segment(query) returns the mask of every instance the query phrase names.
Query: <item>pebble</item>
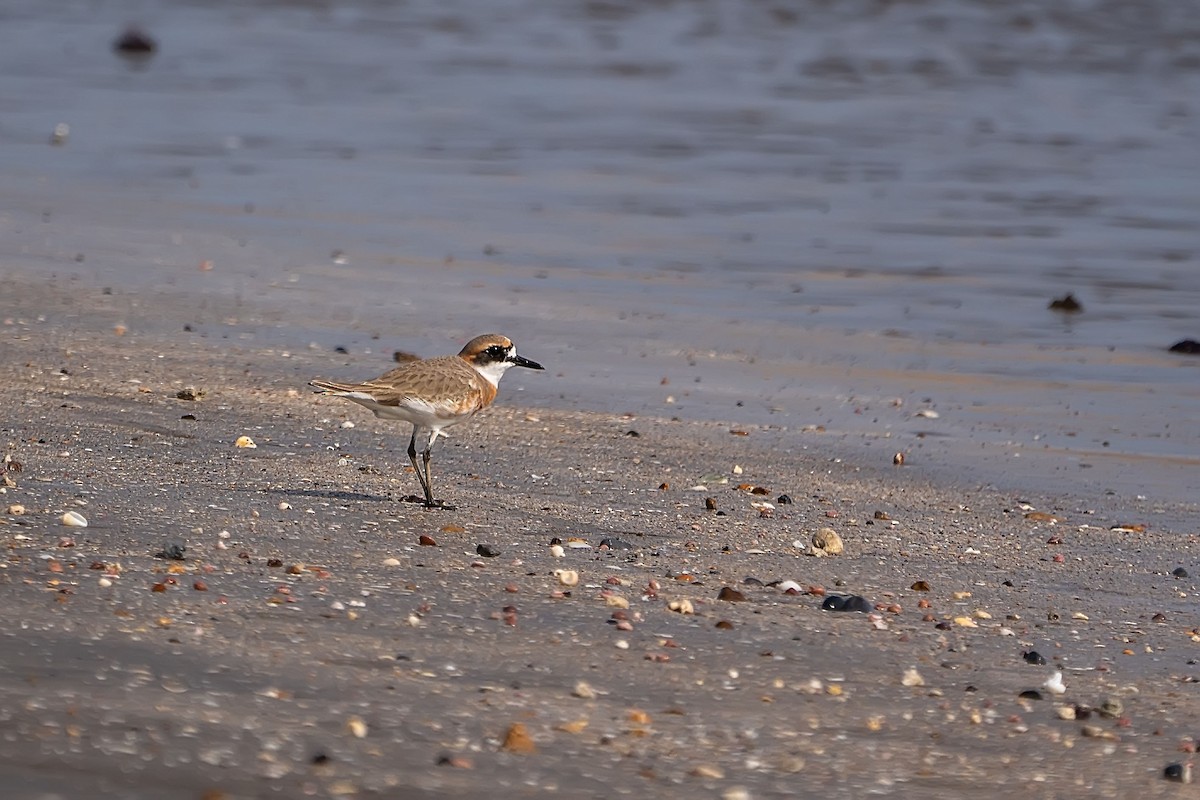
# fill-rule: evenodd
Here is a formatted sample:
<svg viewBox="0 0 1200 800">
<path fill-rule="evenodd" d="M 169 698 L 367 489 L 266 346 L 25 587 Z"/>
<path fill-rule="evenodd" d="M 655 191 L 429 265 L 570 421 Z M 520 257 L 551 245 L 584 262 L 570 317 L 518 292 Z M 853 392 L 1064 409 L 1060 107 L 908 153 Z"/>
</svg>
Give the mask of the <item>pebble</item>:
<svg viewBox="0 0 1200 800">
<path fill-rule="evenodd" d="M 23 505 L 19 504 L 13 504 L 8 507 L 7 512 L 8 514 L 16 516 L 22 515 L 26 513 L 26 509 Z"/>
<path fill-rule="evenodd" d="M 788 505 L 793 504 L 793 500 L 788 494 L 782 494 L 777 497 L 776 502 L 779 505 Z"/>
<path fill-rule="evenodd" d="M 550 546 L 549 551 L 551 556 L 557 558 L 561 558 L 565 556 L 565 551 L 561 544 L 555 544 Z"/>
<path fill-rule="evenodd" d="M 1123 712 L 1123 704 L 1120 699 L 1112 697 L 1106 697 L 1097 710 L 1100 715 L 1105 718 L 1115 718 L 1120 717 Z"/>
<path fill-rule="evenodd" d="M 797 594 L 802 592 L 803 590 L 800 584 L 793 580 L 786 580 L 777 585 L 781 592 Z"/>
<path fill-rule="evenodd" d="M 367 723 L 357 716 L 352 716 L 346 720 L 346 730 L 356 738 L 365 738 L 369 731 Z"/>
<path fill-rule="evenodd" d="M 82 515 L 73 511 L 68 511 L 62 515 L 61 520 L 62 524 L 68 527 L 83 528 L 87 527 L 88 523 L 87 519 Z"/>
<path fill-rule="evenodd" d="M 554 570 L 554 574 L 558 581 L 562 586 L 573 587 L 579 583 L 579 573 L 573 570 Z"/>
<path fill-rule="evenodd" d="M 169 542 L 164 544 L 162 550 L 155 554 L 156 557 L 171 560 L 185 560 L 186 546 L 180 543 L 174 542 Z"/>
<path fill-rule="evenodd" d="M 965 616 L 959 616 L 954 618 L 954 623 L 962 627 L 967 627 L 974 628 L 979 626 L 971 617 Z"/>
<path fill-rule="evenodd" d="M 1066 693 L 1066 687 L 1063 681 L 1063 675 L 1061 671 L 1055 671 L 1052 675 L 1042 686 L 1053 694 L 1060 695 Z"/>
<path fill-rule="evenodd" d="M 600 547 L 606 547 L 612 550 L 630 550 L 634 549 L 634 545 L 622 539 L 609 537 L 601 540 L 599 544 Z"/>
<path fill-rule="evenodd" d="M 236 439 L 235 443 L 236 447 L 240 448 L 253 449 L 257 448 L 257 445 L 250 436 L 242 435 Z"/>
<path fill-rule="evenodd" d="M 1192 764 L 1190 763 L 1175 763 L 1167 765 L 1163 771 L 1163 776 L 1166 780 L 1188 784 L 1192 783 Z"/>
<path fill-rule="evenodd" d="M 1027 651 L 1022 653 L 1022 657 L 1027 663 L 1037 665 L 1045 665 L 1047 662 L 1044 656 L 1036 651 Z"/>
<path fill-rule="evenodd" d="M 871 603 L 862 596 L 852 595 L 848 596 L 830 595 L 824 601 L 821 606 L 822 610 L 832 611 L 870 613 L 873 609 Z"/>
<path fill-rule="evenodd" d="M 501 746 L 503 750 L 522 755 L 536 754 L 537 748 L 523 723 L 514 723 L 508 728 Z"/>
<path fill-rule="evenodd" d="M 571 694 L 578 698 L 591 700 L 596 698 L 598 695 L 594 688 L 588 682 L 580 680 L 576 683 Z"/>
<path fill-rule="evenodd" d="M 498 557 L 501 553 L 500 549 L 494 545 L 485 543 L 477 544 L 476 553 L 479 555 L 488 558 Z"/>
<path fill-rule="evenodd" d="M 1076 712 L 1074 706 L 1061 706 L 1056 709 L 1056 713 L 1059 719 L 1071 721 L 1076 719 Z"/>
<path fill-rule="evenodd" d="M 429 546 L 434 547 L 439 546 L 435 539 L 427 535 L 421 535 L 419 538 L 419 546 Z"/>
<path fill-rule="evenodd" d="M 916 668 L 909 668 L 904 672 L 901 680 L 902 686 L 909 687 L 919 687 L 925 685 L 925 681 Z"/>
<path fill-rule="evenodd" d="M 668 607 L 669 610 L 682 614 L 694 614 L 694 607 L 690 600 L 686 599 L 674 600 L 669 602 Z"/>
<path fill-rule="evenodd" d="M 729 602 L 743 602 L 747 600 L 746 596 L 741 592 L 726 586 L 719 591 L 716 599 Z"/>
<path fill-rule="evenodd" d="M 401 563 L 400 560 L 393 557 L 390 557 L 383 560 L 382 565 L 389 567 L 395 567 L 400 566 Z"/>
<path fill-rule="evenodd" d="M 1187 570 L 1181 566 L 1172 571 L 1172 575 L 1177 578 L 1186 578 L 1190 576 Z"/>
<path fill-rule="evenodd" d="M 706 764 L 697 766 L 692 770 L 691 775 L 695 777 L 716 780 L 720 780 L 724 778 L 725 772 L 716 766 Z"/>
<path fill-rule="evenodd" d="M 844 546 L 841 537 L 831 528 L 823 528 L 812 535 L 812 555 L 820 557 L 838 555 L 844 551 Z"/>
</svg>

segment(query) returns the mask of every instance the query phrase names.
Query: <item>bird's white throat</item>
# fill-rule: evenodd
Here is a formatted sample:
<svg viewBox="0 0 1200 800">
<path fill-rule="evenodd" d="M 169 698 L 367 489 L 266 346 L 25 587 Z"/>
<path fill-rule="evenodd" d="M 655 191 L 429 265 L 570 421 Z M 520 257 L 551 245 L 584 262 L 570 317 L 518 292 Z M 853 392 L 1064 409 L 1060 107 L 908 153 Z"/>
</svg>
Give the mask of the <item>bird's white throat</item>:
<svg viewBox="0 0 1200 800">
<path fill-rule="evenodd" d="M 513 366 L 512 362 L 506 361 L 492 361 L 481 366 L 473 363 L 470 365 L 493 386 L 498 386 L 498 382 L 506 371 Z"/>
</svg>

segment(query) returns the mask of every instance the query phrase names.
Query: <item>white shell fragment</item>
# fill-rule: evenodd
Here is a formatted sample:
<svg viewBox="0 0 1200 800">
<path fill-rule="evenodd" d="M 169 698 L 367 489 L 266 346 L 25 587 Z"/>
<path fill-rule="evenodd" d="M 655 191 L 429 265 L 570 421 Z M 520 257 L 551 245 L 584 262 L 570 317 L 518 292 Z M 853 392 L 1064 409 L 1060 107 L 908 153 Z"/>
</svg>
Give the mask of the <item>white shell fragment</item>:
<svg viewBox="0 0 1200 800">
<path fill-rule="evenodd" d="M 82 515 L 73 511 L 67 511 L 61 518 L 62 524 L 69 527 L 80 528 L 87 527 L 88 523 L 87 519 Z"/>
</svg>

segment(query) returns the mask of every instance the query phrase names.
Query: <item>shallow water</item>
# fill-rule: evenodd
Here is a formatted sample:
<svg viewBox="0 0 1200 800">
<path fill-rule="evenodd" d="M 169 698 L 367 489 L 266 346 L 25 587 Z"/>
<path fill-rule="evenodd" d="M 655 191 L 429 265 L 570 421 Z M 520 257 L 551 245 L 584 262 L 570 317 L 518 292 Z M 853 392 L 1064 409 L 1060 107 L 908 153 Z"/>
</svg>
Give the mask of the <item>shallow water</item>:
<svg viewBox="0 0 1200 800">
<path fill-rule="evenodd" d="M 1200 337 L 1200 122 L 1200 20 L 1179 2 L 1079 2 L 1023 7 L 988 2 L 675 3 L 506 1 L 187 4 L 9 2 L 0 13 L 1 273 L 55 275 L 113 289 L 129 326 L 177 326 L 153 309 L 156 293 L 195 298 L 194 327 L 209 335 L 230 327 L 271 347 L 345 346 L 354 354 L 405 349 L 440 354 L 481 330 L 500 329 L 551 368 L 550 380 L 505 379 L 528 402 L 781 425 L 780 446 L 828 448 L 832 454 L 886 464 L 897 450 L 934 476 L 1002 486 L 1192 502 L 1200 453 L 1198 360 L 1164 352 L 1174 340 Z M 160 53 L 141 63 L 117 58 L 109 45 L 127 22 L 140 23 L 160 41 Z M 1045 306 L 1069 291 L 1085 311 L 1064 317 Z M 332 362 L 331 377 L 359 377 L 365 365 Z M 59 122 L 71 125 L 66 144 L 49 144 Z M 834 436 L 797 433 L 803 425 L 824 425 Z M 912 417 L 919 408 L 937 409 L 938 419 Z"/>
</svg>

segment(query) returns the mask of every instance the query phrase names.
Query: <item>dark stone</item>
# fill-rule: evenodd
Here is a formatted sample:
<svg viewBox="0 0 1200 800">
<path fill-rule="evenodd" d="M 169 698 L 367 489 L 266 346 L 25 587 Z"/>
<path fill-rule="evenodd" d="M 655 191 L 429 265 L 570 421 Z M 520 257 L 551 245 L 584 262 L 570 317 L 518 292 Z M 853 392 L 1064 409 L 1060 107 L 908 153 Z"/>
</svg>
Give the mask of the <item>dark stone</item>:
<svg viewBox="0 0 1200 800">
<path fill-rule="evenodd" d="M 143 57 L 153 55 L 157 50 L 157 42 L 145 32 L 135 27 L 129 27 L 114 41 L 113 47 L 116 52 L 122 55 L 136 57 Z"/>
<path fill-rule="evenodd" d="M 601 540 L 599 544 L 600 547 L 606 547 L 612 550 L 630 550 L 634 549 L 634 545 L 624 540 L 610 537 Z"/>
<path fill-rule="evenodd" d="M 1169 352 L 1192 355 L 1200 354 L 1200 342 L 1192 339 L 1185 339 L 1176 343 L 1169 348 Z"/>
<path fill-rule="evenodd" d="M 1047 659 L 1036 651 L 1027 651 L 1023 652 L 1022 656 L 1027 663 L 1035 665 L 1047 665 Z"/>
<path fill-rule="evenodd" d="M 831 595 L 826 598 L 822 604 L 822 610 L 849 612 L 869 613 L 874 610 L 872 604 L 864 597 L 855 595 L 845 596 Z"/>
<path fill-rule="evenodd" d="M 731 602 L 745 602 L 747 599 L 743 593 L 730 587 L 726 586 L 719 591 L 717 598 L 719 600 Z"/>
<path fill-rule="evenodd" d="M 777 498 L 776 503 L 780 505 L 788 505 L 793 504 L 793 500 L 788 494 L 782 494 Z"/>
<path fill-rule="evenodd" d="M 1025 699 L 1039 700 L 1043 699 L 1040 691 L 1033 689 L 1029 689 L 1022 691 L 1019 695 L 1019 697 Z"/>
<path fill-rule="evenodd" d="M 1172 571 L 1172 575 L 1177 578 L 1185 578 L 1189 577 L 1189 574 L 1185 568 L 1181 567 L 1177 567 L 1176 569 Z"/>
<path fill-rule="evenodd" d="M 1186 783 L 1190 782 L 1190 776 L 1191 770 L 1180 763 L 1173 763 L 1164 767 L 1163 774 L 1164 779 L 1177 782 Z"/>
<path fill-rule="evenodd" d="M 478 555 L 489 558 L 498 557 L 501 553 L 500 549 L 494 545 L 482 543 L 477 545 L 476 551 Z"/>
<path fill-rule="evenodd" d="M 1083 310 L 1082 304 L 1074 297 L 1072 293 L 1068 293 L 1062 297 L 1054 299 L 1049 303 L 1048 308 L 1051 310 L 1067 313 L 1077 313 Z"/>
<path fill-rule="evenodd" d="M 155 554 L 155 557 L 171 560 L 184 560 L 185 556 L 186 546 L 179 543 L 168 543 L 164 545 L 163 550 Z"/>
</svg>

